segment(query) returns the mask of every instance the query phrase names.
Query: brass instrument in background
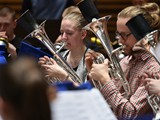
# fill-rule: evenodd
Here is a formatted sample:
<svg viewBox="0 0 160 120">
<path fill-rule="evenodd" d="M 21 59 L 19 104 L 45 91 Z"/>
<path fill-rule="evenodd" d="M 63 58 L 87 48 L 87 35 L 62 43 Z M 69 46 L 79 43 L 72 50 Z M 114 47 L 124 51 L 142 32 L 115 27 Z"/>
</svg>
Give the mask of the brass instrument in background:
<svg viewBox="0 0 160 120">
<path fill-rule="evenodd" d="M 151 29 L 150 25 L 143 15 L 144 14 L 138 14 L 138 15 L 129 20 L 126 24 L 134 36 L 138 41 L 134 46 L 135 47 L 142 47 L 154 57 L 160 66 L 160 30 L 152 30 L 152 27 Z M 155 115 L 155 120 L 159 120 L 160 118 L 160 99 L 159 97 L 155 95 L 150 95 L 149 93 L 148 100 L 148 101 L 156 116 Z M 155 76 L 155 80 L 156 80 L 160 79 L 160 78 L 156 77 Z M 160 72 L 160 67 L 159 70 Z"/>
<path fill-rule="evenodd" d="M 118 49 L 113 50 L 113 48 L 110 41 L 108 33 L 107 26 L 108 20 L 109 20 L 111 16 L 109 15 L 98 19 L 95 19 L 94 17 L 93 22 L 90 23 L 83 28 L 84 29 L 88 30 L 92 32 L 100 39 L 101 43 L 105 50 L 107 54 L 111 64 L 110 63 L 111 69 L 110 73 L 111 77 L 111 78 L 118 79 L 120 80 L 125 92 L 126 97 L 129 97 L 130 93 L 130 87 L 127 80 L 126 79 L 124 75 L 120 65 L 119 62 L 119 58 L 118 60 L 119 54 L 123 53 L 122 52 L 122 47 L 116 48 Z"/>
<path fill-rule="evenodd" d="M 19 17 L 21 24 L 22 22 L 22 26 L 24 24 L 29 27 L 29 25 L 33 26 L 32 31 L 30 34 L 25 37 L 25 38 L 29 37 L 33 37 L 36 38 L 42 42 L 48 49 L 53 55 L 53 59 L 56 61 L 59 66 L 60 66 L 67 72 L 73 83 L 80 84 L 82 83 L 82 81 L 72 68 L 71 68 L 61 55 L 60 55 L 58 51 L 60 51 L 56 49 L 56 45 L 54 45 L 47 35 L 44 28 L 45 24 L 46 21 L 43 22 L 39 25 L 36 23 L 33 17 L 30 13 L 31 12 L 27 11 L 23 14 L 22 14 L 20 18 Z M 65 47 L 65 43 L 62 43 L 60 49 L 63 48 L 64 45 Z M 50 64 L 49 60 L 47 64 Z"/>
<path fill-rule="evenodd" d="M 139 41 L 140 45 L 144 47 L 156 60 L 160 65 L 160 30 L 156 30 L 154 31 L 153 31 L 146 35 L 143 39 Z M 159 111 L 160 113 L 160 98 L 158 96 L 154 95 L 150 95 L 148 98 L 148 101 L 153 110 L 155 114 L 156 115 Z M 157 80 L 160 78 L 155 78 L 155 80 Z"/>
<path fill-rule="evenodd" d="M 160 65 L 160 28 L 159 30 L 155 30 L 146 35 L 143 39 L 139 41 L 141 45 L 142 46 L 146 49 L 144 50 L 147 50 L 156 60 Z"/>
</svg>

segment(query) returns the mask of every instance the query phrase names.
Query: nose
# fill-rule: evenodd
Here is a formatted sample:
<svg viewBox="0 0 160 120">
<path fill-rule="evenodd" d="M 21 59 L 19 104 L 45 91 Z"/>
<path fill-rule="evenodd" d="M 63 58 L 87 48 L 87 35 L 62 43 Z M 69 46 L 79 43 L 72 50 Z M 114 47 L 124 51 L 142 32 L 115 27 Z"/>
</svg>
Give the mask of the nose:
<svg viewBox="0 0 160 120">
<path fill-rule="evenodd" d="M 123 44 L 125 43 L 125 40 L 121 37 L 118 38 L 118 43 Z"/>
<path fill-rule="evenodd" d="M 66 40 L 67 38 L 66 33 L 65 32 L 61 34 L 62 40 Z"/>
</svg>

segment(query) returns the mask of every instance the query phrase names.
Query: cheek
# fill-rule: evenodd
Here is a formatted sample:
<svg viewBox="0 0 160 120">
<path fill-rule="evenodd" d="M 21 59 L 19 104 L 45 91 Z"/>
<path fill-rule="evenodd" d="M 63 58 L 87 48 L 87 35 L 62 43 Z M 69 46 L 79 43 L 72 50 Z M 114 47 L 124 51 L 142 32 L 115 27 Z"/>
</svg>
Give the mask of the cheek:
<svg viewBox="0 0 160 120">
<path fill-rule="evenodd" d="M 136 43 L 138 41 L 134 40 L 130 43 L 130 47 L 133 47 Z"/>
<path fill-rule="evenodd" d="M 68 44 L 67 45 L 68 47 L 75 46 L 77 39 L 76 37 L 72 36 L 68 36 L 67 42 Z"/>
<path fill-rule="evenodd" d="M 129 40 L 127 41 L 127 45 L 131 47 L 132 47 L 136 44 L 134 43 L 137 43 L 137 41 L 134 36 L 131 36 Z"/>
<path fill-rule="evenodd" d="M 14 28 L 12 26 L 8 26 L 5 30 L 6 30 L 7 34 L 9 34 L 13 32 Z"/>
<path fill-rule="evenodd" d="M 82 37 L 81 33 L 76 33 L 78 34 L 74 34 L 72 37 L 73 41 L 77 43 L 81 42 L 82 41 Z"/>
</svg>

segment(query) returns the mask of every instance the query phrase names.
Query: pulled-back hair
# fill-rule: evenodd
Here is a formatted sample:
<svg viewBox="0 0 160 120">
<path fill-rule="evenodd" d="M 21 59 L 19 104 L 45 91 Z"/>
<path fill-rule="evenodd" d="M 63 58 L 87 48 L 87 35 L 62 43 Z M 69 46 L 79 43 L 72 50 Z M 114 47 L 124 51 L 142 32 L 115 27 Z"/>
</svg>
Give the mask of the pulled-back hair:
<svg viewBox="0 0 160 120">
<path fill-rule="evenodd" d="M 80 11 L 81 10 L 75 10 L 77 11 L 69 12 L 62 18 L 65 19 L 69 20 L 74 21 L 74 22 L 76 26 L 74 26 L 80 29 L 82 29 L 86 24 L 87 26 L 87 22 Z"/>
<path fill-rule="evenodd" d="M 155 3 L 147 3 L 142 6 L 130 6 L 124 9 L 118 14 L 118 19 L 119 17 L 126 18 L 131 18 L 137 16 L 139 14 L 143 14 L 143 15 L 147 21 L 150 25 L 151 28 L 156 29 L 160 29 L 160 10 L 159 6 Z"/>
<path fill-rule="evenodd" d="M 70 13 L 75 12 L 79 12 L 80 14 L 80 11 L 78 7 L 76 6 L 69 6 L 71 7 L 67 7 L 63 12 L 62 17 L 63 17 Z"/>
</svg>

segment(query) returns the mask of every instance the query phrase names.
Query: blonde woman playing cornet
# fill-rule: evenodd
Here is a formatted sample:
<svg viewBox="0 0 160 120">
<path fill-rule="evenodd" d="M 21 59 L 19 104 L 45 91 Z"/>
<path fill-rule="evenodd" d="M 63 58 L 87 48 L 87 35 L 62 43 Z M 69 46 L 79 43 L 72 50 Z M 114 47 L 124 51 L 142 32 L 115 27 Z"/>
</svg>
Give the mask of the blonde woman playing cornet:
<svg viewBox="0 0 160 120">
<path fill-rule="evenodd" d="M 65 47 L 67 50 L 63 53 L 61 53 L 63 57 L 66 61 L 69 66 L 73 69 L 80 78 L 82 80 L 81 83 L 85 82 L 87 74 L 86 72 L 85 59 L 84 57 L 88 49 L 85 44 L 84 41 L 85 38 L 87 34 L 87 31 L 82 29 L 87 23 L 86 22 L 80 11 L 73 11 L 75 12 L 70 12 L 63 16 L 60 29 L 61 34 L 60 38 L 61 36 L 62 41 L 66 43 Z M 70 76 L 61 68 L 60 70 L 58 64 L 55 62 L 58 62 L 52 59 L 51 62 L 51 64 L 46 64 L 47 62 L 50 58 L 44 57 L 42 59 L 41 57 L 39 62 L 44 69 L 45 73 L 46 73 L 47 77 L 55 77 L 59 80 L 63 80 L 61 81 L 68 79 Z M 58 70 L 55 69 L 59 68 L 58 69 Z"/>
</svg>

